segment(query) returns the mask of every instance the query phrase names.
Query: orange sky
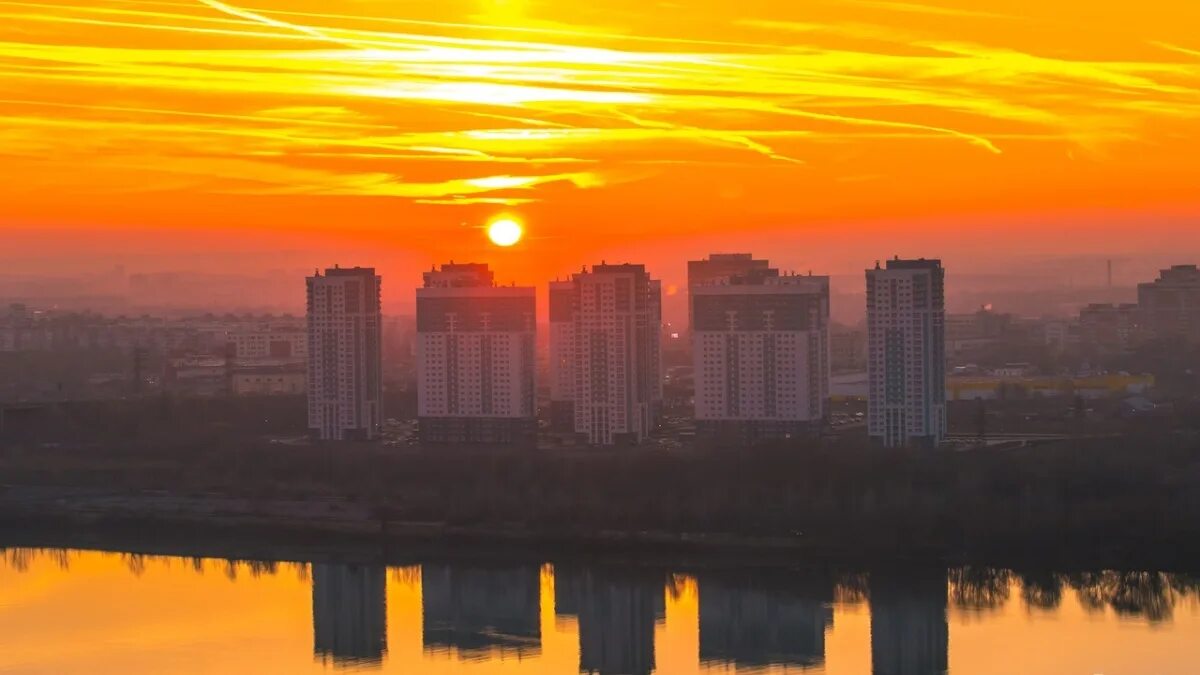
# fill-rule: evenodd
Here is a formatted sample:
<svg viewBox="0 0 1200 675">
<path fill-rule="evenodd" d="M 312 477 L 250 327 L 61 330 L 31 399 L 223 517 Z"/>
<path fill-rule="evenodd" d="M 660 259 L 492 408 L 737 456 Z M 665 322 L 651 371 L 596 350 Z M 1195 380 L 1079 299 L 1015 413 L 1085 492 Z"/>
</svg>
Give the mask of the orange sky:
<svg viewBox="0 0 1200 675">
<path fill-rule="evenodd" d="M 1020 252 L 1200 251 L 1200 35 L 1200 3 L 1185 0 L 951 0 L 671 1 L 487 0 L 397 1 L 235 0 L 0 0 L 0 233 L 8 229 L 13 251 L 111 256 L 123 250 L 180 251 L 366 251 L 420 267 L 450 258 L 489 258 L 521 282 L 539 281 L 596 260 L 752 248 L 800 267 L 861 269 L 882 255 Z M 478 227 L 499 213 L 512 213 L 527 223 L 528 240 L 503 254 L 489 248 Z"/>
</svg>

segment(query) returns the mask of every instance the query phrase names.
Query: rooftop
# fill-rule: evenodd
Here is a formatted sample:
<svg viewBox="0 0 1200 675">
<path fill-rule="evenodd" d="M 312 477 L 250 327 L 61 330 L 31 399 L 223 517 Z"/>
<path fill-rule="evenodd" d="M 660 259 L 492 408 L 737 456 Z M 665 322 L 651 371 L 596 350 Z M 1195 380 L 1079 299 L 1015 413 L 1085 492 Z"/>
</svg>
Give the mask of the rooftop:
<svg viewBox="0 0 1200 675">
<path fill-rule="evenodd" d="M 340 266 L 325 269 L 324 276 L 368 276 L 372 277 L 376 276 L 375 268 L 369 267 L 361 267 L 341 268 Z M 315 276 L 319 277 L 322 274 L 318 271 Z"/>
<path fill-rule="evenodd" d="M 901 259 L 897 257 L 886 261 L 887 269 L 937 269 L 941 268 L 941 259 L 928 259 L 924 258 L 912 259 Z"/>
<path fill-rule="evenodd" d="M 645 274 L 646 269 L 644 264 L 623 263 L 619 264 L 610 264 L 603 262 L 591 268 L 591 273 L 598 274 L 636 273 Z"/>
<path fill-rule="evenodd" d="M 464 288 L 469 287 L 490 287 L 494 285 L 494 274 L 485 263 L 456 263 L 452 262 L 442 265 L 440 269 L 434 268 L 423 274 L 425 288 L 438 287 Z"/>
</svg>

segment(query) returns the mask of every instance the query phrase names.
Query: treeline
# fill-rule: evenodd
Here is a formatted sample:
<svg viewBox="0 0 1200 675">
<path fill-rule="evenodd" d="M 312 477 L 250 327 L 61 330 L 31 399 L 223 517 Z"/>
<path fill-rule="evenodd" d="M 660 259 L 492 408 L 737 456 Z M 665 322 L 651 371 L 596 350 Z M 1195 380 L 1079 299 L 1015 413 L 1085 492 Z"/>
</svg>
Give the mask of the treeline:
<svg viewBox="0 0 1200 675">
<path fill-rule="evenodd" d="M 95 401 L 70 401 L 23 406 L 15 403 L 5 406 L 4 425 L 0 432 L 0 447 L 65 444 L 85 444 L 113 449 L 142 446 L 163 448 L 165 452 L 269 434 L 294 434 L 307 427 L 307 404 L 304 396 L 178 397 L 167 392 L 144 397 Z"/>
<path fill-rule="evenodd" d="M 263 436 L 302 436 L 307 433 L 307 398 L 303 395 L 268 395 L 190 397 L 164 392 L 126 399 L 69 401 L 37 404 L 0 403 L 0 409 L 4 409 L 3 423 L 0 427 L 0 447 L 54 444 L 87 444 L 115 448 L 146 446 L 163 448 L 167 451 L 185 446 L 198 448 L 227 443 L 241 443 Z M 405 417 L 415 410 L 415 392 L 385 392 L 384 409 L 389 416 Z"/>
<path fill-rule="evenodd" d="M 876 555 L 977 552 L 998 560 L 1099 555 L 1192 558 L 1200 529 L 1200 443 L 1195 436 L 1147 432 L 1132 436 L 1076 440 L 1030 448 L 963 452 L 888 450 L 863 446 L 853 441 L 791 444 L 752 450 L 686 453 L 631 449 L 619 451 L 507 450 L 399 450 L 371 445 L 284 445 L 250 441 L 211 441 L 182 434 L 172 442 L 133 441 L 82 448 L 9 447 L 0 454 L 0 473 L 5 483 L 164 491 L 190 495 L 216 493 L 260 500 L 334 497 L 367 506 L 382 521 L 417 522 L 570 535 L 609 532 L 657 532 L 780 538 L 821 549 Z"/>
</svg>

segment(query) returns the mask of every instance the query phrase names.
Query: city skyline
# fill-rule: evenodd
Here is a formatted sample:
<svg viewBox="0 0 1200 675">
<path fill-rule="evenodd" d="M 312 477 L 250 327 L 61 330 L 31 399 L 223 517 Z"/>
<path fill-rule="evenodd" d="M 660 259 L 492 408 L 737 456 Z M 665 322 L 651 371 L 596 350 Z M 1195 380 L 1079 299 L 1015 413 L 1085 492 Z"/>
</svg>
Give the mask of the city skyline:
<svg viewBox="0 0 1200 675">
<path fill-rule="evenodd" d="M 304 267 L 263 267 L 242 255 L 227 258 L 241 263 L 227 271 L 200 266 L 155 272 L 148 268 L 113 265 L 83 273 L 54 266 L 23 274 L 11 269 L 0 273 L 0 295 L 10 302 L 59 311 L 93 311 L 112 316 L 233 314 L 303 314 L 304 304 L 294 291 L 295 285 L 315 269 L 339 260 L 344 266 L 370 265 L 389 280 L 380 297 L 385 315 L 415 317 L 416 305 L 410 289 L 422 285 L 422 274 L 433 265 L 452 260 L 469 260 L 498 269 L 497 285 L 534 286 L 540 326 L 548 323 L 547 279 L 561 279 L 598 259 L 580 257 L 571 265 L 534 278 L 520 273 L 511 250 L 492 247 L 476 256 L 453 255 L 441 260 L 421 258 L 390 268 L 384 253 L 312 254 Z M 1157 275 L 1160 270 L 1200 259 L 1199 252 L 1138 257 L 1123 255 L 1030 259 L 1023 262 L 1003 259 L 1006 269 L 994 273 L 975 265 L 942 261 L 954 273 L 955 284 L 947 290 L 947 311 L 965 313 L 986 306 L 1023 316 L 1072 316 L 1091 303 L 1134 303 L 1138 297 L 1138 285 Z M 709 249 L 693 243 L 656 262 L 634 256 L 637 247 L 612 253 L 607 260 L 643 262 L 663 283 L 663 321 L 682 328 L 688 324 L 687 262 L 715 253 L 743 250 L 772 251 L 772 264 L 786 273 L 806 274 L 815 270 L 830 277 L 831 321 L 850 326 L 866 319 L 861 270 L 896 253 L 872 246 L 859 248 L 848 269 L 838 271 L 819 259 L 808 265 L 786 264 L 791 252 L 773 243 L 746 239 Z M 937 247 L 911 250 L 912 257 L 936 257 Z M 1113 269 L 1111 285 L 1107 271 L 1110 263 Z M 257 261 L 269 255 L 265 253 L 254 256 Z M 244 293 L 246 287 L 256 288 L 254 293 Z"/>
</svg>

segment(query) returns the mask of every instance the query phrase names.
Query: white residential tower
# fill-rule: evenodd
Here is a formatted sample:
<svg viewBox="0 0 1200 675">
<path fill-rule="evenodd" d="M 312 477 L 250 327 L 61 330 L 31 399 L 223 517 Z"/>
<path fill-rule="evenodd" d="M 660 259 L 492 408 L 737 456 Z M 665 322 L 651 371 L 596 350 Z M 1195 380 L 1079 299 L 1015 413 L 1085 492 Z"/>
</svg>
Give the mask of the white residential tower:
<svg viewBox="0 0 1200 675">
<path fill-rule="evenodd" d="M 694 401 L 698 440 L 739 444 L 819 433 L 829 413 L 829 277 L 782 275 L 763 260 L 761 265 L 689 284 L 695 388 Z"/>
<path fill-rule="evenodd" d="M 601 264 L 572 276 L 570 281 L 551 284 L 551 330 L 550 377 L 560 416 L 567 408 L 573 431 L 592 445 L 628 445 L 643 442 L 657 424 L 662 398 L 661 365 L 661 282 L 650 278 L 643 265 L 625 264 L 615 265 Z"/>
<path fill-rule="evenodd" d="M 308 378 L 308 415 L 310 431 L 321 440 L 367 440 L 378 437 L 382 424 L 381 346 L 380 295 L 381 279 L 372 268 L 339 268 L 335 267 L 307 278 Z"/>
<path fill-rule="evenodd" d="M 417 346 L 418 409 L 421 441 L 428 443 L 533 443 L 536 439 L 535 362 L 535 288 L 494 285 L 494 275 L 485 264 L 450 264 L 424 274 L 424 287 L 417 289 Z"/>
<path fill-rule="evenodd" d="M 945 376 L 944 271 L 939 260 L 904 260 L 896 258 L 866 271 L 868 346 L 868 431 L 871 438 L 889 447 L 912 445 L 934 447 L 941 443 L 947 430 Z"/>
</svg>

